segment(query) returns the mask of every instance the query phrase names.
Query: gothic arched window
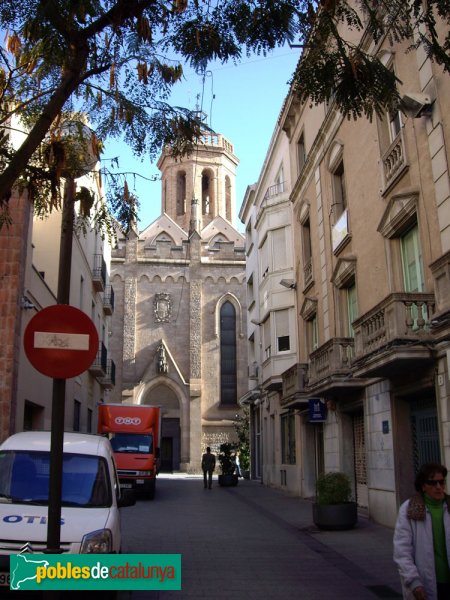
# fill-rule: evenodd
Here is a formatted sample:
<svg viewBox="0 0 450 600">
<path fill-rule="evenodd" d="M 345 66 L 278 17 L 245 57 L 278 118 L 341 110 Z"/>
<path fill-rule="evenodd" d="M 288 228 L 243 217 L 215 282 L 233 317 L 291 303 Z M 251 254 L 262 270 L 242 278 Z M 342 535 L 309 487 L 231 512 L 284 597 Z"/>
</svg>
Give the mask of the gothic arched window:
<svg viewBox="0 0 450 600">
<path fill-rule="evenodd" d="M 177 200 L 176 205 L 177 215 L 181 215 L 185 214 L 186 210 L 186 174 L 184 171 L 180 171 L 177 175 Z"/>
<path fill-rule="evenodd" d="M 214 215 L 214 198 L 213 177 L 213 173 L 208 169 L 203 171 L 202 176 L 202 215 Z"/>
<path fill-rule="evenodd" d="M 232 302 L 226 301 L 222 306 L 220 310 L 220 349 L 221 353 L 220 360 L 220 403 L 223 405 L 229 405 L 236 404 L 237 400 L 237 385 L 236 362 L 236 312 Z"/>
</svg>

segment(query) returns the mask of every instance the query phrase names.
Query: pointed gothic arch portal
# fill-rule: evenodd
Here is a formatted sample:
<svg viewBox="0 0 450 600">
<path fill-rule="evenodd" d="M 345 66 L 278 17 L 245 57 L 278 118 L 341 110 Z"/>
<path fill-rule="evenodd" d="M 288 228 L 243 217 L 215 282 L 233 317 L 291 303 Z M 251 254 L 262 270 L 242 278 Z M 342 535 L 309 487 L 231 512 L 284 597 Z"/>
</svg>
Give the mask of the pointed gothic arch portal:
<svg viewBox="0 0 450 600">
<path fill-rule="evenodd" d="M 162 383 L 153 387 L 146 393 L 145 397 L 144 404 L 150 405 L 161 406 L 161 412 L 162 416 L 161 427 L 160 454 L 160 472 L 172 472 L 180 469 L 181 455 L 181 424 L 180 403 L 176 392 L 168 386 Z"/>
<path fill-rule="evenodd" d="M 235 308 L 231 302 L 227 300 L 222 305 L 220 309 L 220 403 L 223 405 L 234 405 L 237 401 L 237 372 L 236 349 L 236 312 Z"/>
</svg>

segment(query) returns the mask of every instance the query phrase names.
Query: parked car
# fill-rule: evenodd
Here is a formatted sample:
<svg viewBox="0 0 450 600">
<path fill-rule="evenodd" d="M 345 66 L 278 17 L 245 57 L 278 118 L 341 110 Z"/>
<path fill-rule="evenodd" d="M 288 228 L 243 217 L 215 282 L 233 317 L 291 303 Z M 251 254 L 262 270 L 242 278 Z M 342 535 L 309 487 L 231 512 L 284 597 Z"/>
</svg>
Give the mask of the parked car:
<svg viewBox="0 0 450 600">
<path fill-rule="evenodd" d="M 73 433 L 65 433 L 63 451 L 63 478 L 62 482 L 60 546 L 64 553 L 117 553 L 121 551 L 120 507 L 135 504 L 135 498 L 132 492 L 120 488 L 111 444 L 106 438 L 97 435 Z M 50 452 L 50 432 L 40 431 L 32 431 L 14 434 L 0 445 L 0 586 L 9 587 L 9 554 L 27 552 L 39 553 L 46 549 Z"/>
</svg>

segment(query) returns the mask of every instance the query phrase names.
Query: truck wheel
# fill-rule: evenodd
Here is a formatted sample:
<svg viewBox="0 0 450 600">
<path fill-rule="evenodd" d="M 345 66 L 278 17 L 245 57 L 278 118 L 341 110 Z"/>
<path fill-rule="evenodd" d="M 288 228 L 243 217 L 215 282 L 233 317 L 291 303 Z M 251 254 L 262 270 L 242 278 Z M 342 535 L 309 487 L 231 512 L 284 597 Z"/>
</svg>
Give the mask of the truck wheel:
<svg viewBox="0 0 450 600">
<path fill-rule="evenodd" d="M 153 500 L 155 496 L 156 484 L 156 482 L 154 478 L 150 483 L 150 484 L 147 491 L 147 495 L 148 499 Z"/>
</svg>

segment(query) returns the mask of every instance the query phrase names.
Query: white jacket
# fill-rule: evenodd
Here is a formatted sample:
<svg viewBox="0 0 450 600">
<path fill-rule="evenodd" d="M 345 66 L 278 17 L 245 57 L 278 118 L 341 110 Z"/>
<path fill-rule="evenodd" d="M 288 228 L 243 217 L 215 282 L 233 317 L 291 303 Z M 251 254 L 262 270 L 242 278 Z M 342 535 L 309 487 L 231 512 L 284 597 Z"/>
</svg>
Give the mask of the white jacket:
<svg viewBox="0 0 450 600">
<path fill-rule="evenodd" d="M 425 505 L 421 495 L 417 494 L 400 506 L 394 534 L 394 560 L 398 567 L 402 585 L 404 600 L 414 600 L 413 591 L 417 586 L 423 586 L 427 594 L 427 600 L 437 600 L 437 592 L 433 543 L 432 523 L 431 516 Z M 444 500 L 444 525 L 446 538 L 447 556 L 450 564 L 450 531 L 449 496 L 446 503 Z"/>
</svg>

